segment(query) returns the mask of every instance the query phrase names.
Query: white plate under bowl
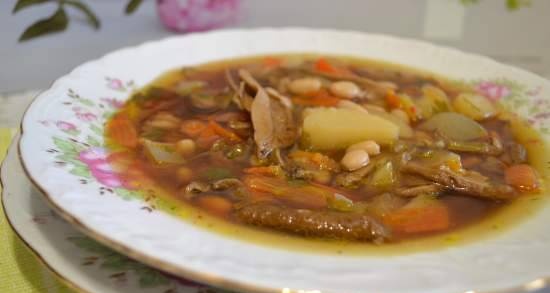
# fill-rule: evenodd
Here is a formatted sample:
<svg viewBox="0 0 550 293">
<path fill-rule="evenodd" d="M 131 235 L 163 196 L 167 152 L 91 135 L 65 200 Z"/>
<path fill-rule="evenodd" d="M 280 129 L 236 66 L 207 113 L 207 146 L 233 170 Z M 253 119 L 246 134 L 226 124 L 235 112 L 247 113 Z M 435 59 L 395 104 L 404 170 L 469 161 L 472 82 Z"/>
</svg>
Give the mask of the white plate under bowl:
<svg viewBox="0 0 550 293">
<path fill-rule="evenodd" d="M 227 293 L 229 292 L 172 276 L 149 267 L 116 252 L 86 236 L 55 214 L 48 206 L 41 194 L 26 177 L 18 155 L 18 144 L 19 136 L 16 136 L 1 167 L 2 195 L 2 204 L 9 223 L 15 232 L 46 266 L 62 280 L 78 292 L 89 293 Z M 54 281 L 45 279 L 46 284 Z"/>
<path fill-rule="evenodd" d="M 23 163 L 29 177 L 43 192 L 46 198 L 63 217 L 90 236 L 119 251 L 143 262 L 174 274 L 227 288 L 253 292 L 381 292 L 386 293 L 487 291 L 538 286 L 545 283 L 541 277 L 550 276 L 550 232 L 550 208 L 546 207 L 521 224 L 505 233 L 476 242 L 430 251 L 395 256 L 373 255 L 329 255 L 264 246 L 211 232 L 160 210 L 150 212 L 144 201 L 127 199 L 135 196 L 108 166 L 102 136 L 104 119 L 124 101 L 135 86 L 143 86 L 165 71 L 182 66 L 241 56 L 289 52 L 314 52 L 371 58 L 412 66 L 469 83 L 491 99 L 500 99 L 504 105 L 526 118 L 548 139 L 550 83 L 536 75 L 477 56 L 417 41 L 356 32 L 288 28 L 282 29 L 230 30 L 176 37 L 114 52 L 98 60 L 86 63 L 55 82 L 51 88 L 37 97 L 25 115 L 20 150 Z"/>
</svg>

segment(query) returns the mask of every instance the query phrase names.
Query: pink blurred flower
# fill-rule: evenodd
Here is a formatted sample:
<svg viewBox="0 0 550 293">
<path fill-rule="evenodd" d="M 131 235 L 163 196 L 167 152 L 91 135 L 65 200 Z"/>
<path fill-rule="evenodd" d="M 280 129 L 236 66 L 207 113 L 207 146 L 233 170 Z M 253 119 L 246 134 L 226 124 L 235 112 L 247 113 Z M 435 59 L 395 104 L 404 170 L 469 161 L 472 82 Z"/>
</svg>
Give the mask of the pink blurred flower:
<svg viewBox="0 0 550 293">
<path fill-rule="evenodd" d="M 110 107 L 115 108 L 121 108 L 124 104 L 125 103 L 121 101 L 114 98 L 101 98 L 101 100 L 109 105 Z"/>
<path fill-rule="evenodd" d="M 79 160 L 88 165 L 106 161 L 108 157 L 108 154 L 104 148 L 97 147 L 94 147 L 87 149 L 79 153 Z"/>
<path fill-rule="evenodd" d="M 62 121 L 58 121 L 57 120 L 56 125 L 60 130 L 67 132 L 73 132 L 77 130 L 76 126 L 73 124 L 68 122 Z"/>
<path fill-rule="evenodd" d="M 157 7 L 159 15 L 164 25 L 168 28 L 175 31 L 183 32 L 202 31 L 224 26 L 235 22 L 238 17 L 240 0 L 157 0 Z"/>
<path fill-rule="evenodd" d="M 108 161 L 109 155 L 105 149 L 97 147 L 93 147 L 83 151 L 79 153 L 79 160 L 86 164 L 92 175 L 97 181 L 106 186 L 113 188 L 131 188 L 130 184 L 128 183 L 119 176 Z"/>
<path fill-rule="evenodd" d="M 497 101 L 509 95 L 510 93 L 511 92 L 509 88 L 504 85 L 502 85 L 492 82 L 481 82 L 476 86 L 476 90 L 481 94 L 493 101 Z"/>
<path fill-rule="evenodd" d="M 97 116 L 94 114 L 89 112 L 81 113 L 83 112 L 78 112 L 77 114 L 76 112 L 76 117 L 81 120 L 84 121 L 89 122 L 93 121 L 97 119 Z"/>
<path fill-rule="evenodd" d="M 107 87 L 114 90 L 125 90 L 125 88 L 124 84 L 120 79 L 114 78 L 107 78 Z"/>
</svg>

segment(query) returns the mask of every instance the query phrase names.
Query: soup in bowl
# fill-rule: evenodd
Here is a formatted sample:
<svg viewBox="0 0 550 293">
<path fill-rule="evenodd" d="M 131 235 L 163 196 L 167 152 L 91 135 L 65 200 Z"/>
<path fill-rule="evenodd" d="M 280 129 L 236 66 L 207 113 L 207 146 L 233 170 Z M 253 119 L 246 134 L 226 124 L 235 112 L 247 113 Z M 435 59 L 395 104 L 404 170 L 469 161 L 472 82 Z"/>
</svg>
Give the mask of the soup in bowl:
<svg viewBox="0 0 550 293">
<path fill-rule="evenodd" d="M 138 172 L 177 201 L 197 208 L 231 223 L 310 238 L 321 238 L 381 244 L 440 234 L 475 224 L 495 214 L 519 198 L 539 194 L 542 190 L 541 177 L 528 161 L 534 159 L 525 146 L 525 134 L 534 132 L 527 127 L 517 130 L 523 123 L 513 114 L 506 111 L 489 95 L 484 95 L 472 87 L 406 67 L 346 57 L 299 54 L 286 54 L 254 57 L 221 61 L 170 71 L 151 84 L 137 91 L 108 121 L 105 129 L 107 145 L 127 160 L 118 167 L 131 173 Z"/>
</svg>

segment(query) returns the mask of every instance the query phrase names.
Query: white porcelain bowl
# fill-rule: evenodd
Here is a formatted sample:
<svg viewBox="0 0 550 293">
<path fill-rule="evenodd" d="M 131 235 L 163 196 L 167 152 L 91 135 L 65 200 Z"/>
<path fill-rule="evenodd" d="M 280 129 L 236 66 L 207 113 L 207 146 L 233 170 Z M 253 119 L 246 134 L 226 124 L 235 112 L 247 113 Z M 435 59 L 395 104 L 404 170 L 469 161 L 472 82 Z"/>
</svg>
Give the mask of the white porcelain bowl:
<svg viewBox="0 0 550 293">
<path fill-rule="evenodd" d="M 169 209 L 156 208 L 161 202 L 144 202 L 137 191 L 129 190 L 109 166 L 103 143 L 103 121 L 126 99 L 134 88 L 145 85 L 166 70 L 216 60 L 241 56 L 287 52 L 314 52 L 372 58 L 412 66 L 468 83 L 490 98 L 501 101 L 504 105 L 527 119 L 548 138 L 550 83 L 536 75 L 477 56 L 417 41 L 355 32 L 288 28 L 283 29 L 231 30 L 176 37 L 114 52 L 98 60 L 86 63 L 55 82 L 51 88 L 40 95 L 29 108 L 23 121 L 20 154 L 29 177 L 43 192 L 46 198 L 64 218 L 89 235 L 121 252 L 148 264 L 175 274 L 226 288 L 254 292 L 395 292 L 465 292 L 528 288 L 544 285 L 544 276 L 550 276 L 550 208 L 545 206 L 520 224 L 502 233 L 476 241 L 437 249 L 399 255 L 376 254 L 352 255 L 288 249 L 256 243 L 214 232 L 170 214 Z"/>
</svg>

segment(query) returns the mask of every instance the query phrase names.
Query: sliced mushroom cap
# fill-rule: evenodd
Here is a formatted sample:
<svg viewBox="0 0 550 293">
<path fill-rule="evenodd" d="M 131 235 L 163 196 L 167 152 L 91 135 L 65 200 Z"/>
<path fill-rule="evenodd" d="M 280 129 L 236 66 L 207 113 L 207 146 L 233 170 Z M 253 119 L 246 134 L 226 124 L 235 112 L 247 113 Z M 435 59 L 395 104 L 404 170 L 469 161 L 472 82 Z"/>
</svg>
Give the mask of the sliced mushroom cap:
<svg viewBox="0 0 550 293">
<path fill-rule="evenodd" d="M 239 70 L 239 74 L 245 84 L 256 91 L 255 97 L 251 104 L 250 108 L 252 124 L 254 129 L 254 137 L 257 147 L 257 154 L 260 159 L 264 159 L 271 154 L 273 150 L 283 147 L 287 147 L 294 144 L 297 136 L 297 128 L 292 111 L 292 103 L 289 98 L 282 95 L 272 88 L 264 89 L 247 70 Z"/>
<path fill-rule="evenodd" d="M 217 190 L 218 191 L 231 189 L 236 188 L 243 186 L 243 184 L 239 179 L 233 178 L 228 178 L 224 179 L 221 179 L 211 184 L 213 190 Z"/>
<path fill-rule="evenodd" d="M 257 147 L 257 156 L 262 159 L 267 157 L 273 150 L 276 147 L 274 143 L 274 126 L 271 114 L 271 102 L 269 97 L 263 89 L 259 89 L 251 106 L 251 118 L 254 129 L 254 137 Z"/>
</svg>

